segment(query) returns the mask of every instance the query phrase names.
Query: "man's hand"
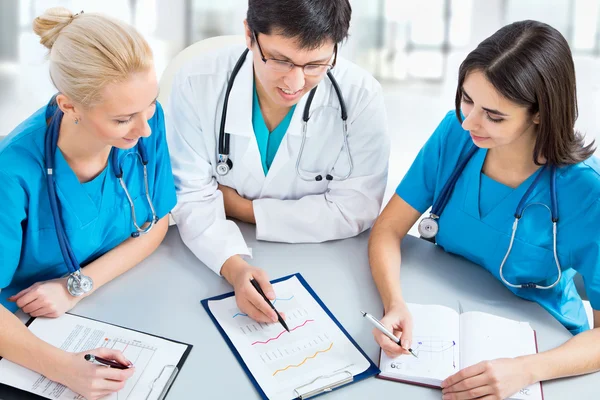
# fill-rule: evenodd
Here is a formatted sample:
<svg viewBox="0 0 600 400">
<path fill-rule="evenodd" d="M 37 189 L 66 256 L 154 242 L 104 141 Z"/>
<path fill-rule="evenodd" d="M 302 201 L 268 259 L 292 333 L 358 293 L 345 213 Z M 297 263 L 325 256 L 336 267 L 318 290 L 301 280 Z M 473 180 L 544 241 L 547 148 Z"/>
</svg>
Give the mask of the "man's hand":
<svg viewBox="0 0 600 400">
<path fill-rule="evenodd" d="M 226 216 L 234 218 L 244 222 L 255 224 L 256 223 L 254 213 L 252 201 L 244 198 L 238 194 L 236 190 L 229 187 L 218 184 L 218 190 L 222 191 Z"/>
<path fill-rule="evenodd" d="M 262 270 L 256 267 L 250 265 L 238 255 L 229 258 L 224 264 L 220 272 L 234 288 L 237 306 L 244 313 L 256 321 L 261 322 L 270 323 L 278 321 L 277 315 L 274 311 L 253 286 L 250 281 L 256 279 L 267 298 L 272 301 L 276 298 L 275 293 L 266 273 Z M 281 317 L 285 319 L 285 315 L 281 313 Z"/>
</svg>

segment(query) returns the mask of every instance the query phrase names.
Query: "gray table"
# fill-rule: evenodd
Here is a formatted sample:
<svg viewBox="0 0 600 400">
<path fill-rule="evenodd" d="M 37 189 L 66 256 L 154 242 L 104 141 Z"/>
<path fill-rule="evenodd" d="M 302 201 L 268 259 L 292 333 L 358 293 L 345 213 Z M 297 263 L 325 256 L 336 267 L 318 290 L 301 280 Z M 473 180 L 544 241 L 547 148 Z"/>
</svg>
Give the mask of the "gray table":
<svg viewBox="0 0 600 400">
<path fill-rule="evenodd" d="M 198 261 L 181 241 L 177 228 L 173 226 L 169 230 L 164 242 L 152 256 L 125 275 L 101 288 L 90 298 L 84 300 L 71 312 L 81 315 L 193 344 L 194 348 L 169 394 L 168 399 L 183 399 L 198 398 L 209 399 L 260 398 L 200 303 L 204 298 L 231 291 L 230 285 Z M 372 327 L 361 318 L 359 309 L 381 316 L 382 306 L 370 273 L 367 256 L 368 233 L 354 238 L 322 244 L 281 244 L 256 241 L 253 227 L 240 223 L 242 232 L 254 254 L 253 264 L 262 267 L 274 278 L 300 272 L 338 319 L 372 360 L 378 362 L 379 349 L 371 335 Z M 458 309 L 458 301 L 465 311 L 478 310 L 517 320 L 529 321 L 537 333 L 540 351 L 556 347 L 571 337 L 568 331 L 537 304 L 518 299 L 483 269 L 461 258 L 447 254 L 428 242 L 409 236 L 404 240 L 402 275 L 405 300 L 416 303 L 445 305 Z M 441 399 L 441 391 L 372 378 L 352 385 L 327 395 L 329 399 L 401 398 L 406 399 Z M 598 399 L 600 374 L 595 374 L 544 383 L 545 400 L 574 399 Z"/>
</svg>

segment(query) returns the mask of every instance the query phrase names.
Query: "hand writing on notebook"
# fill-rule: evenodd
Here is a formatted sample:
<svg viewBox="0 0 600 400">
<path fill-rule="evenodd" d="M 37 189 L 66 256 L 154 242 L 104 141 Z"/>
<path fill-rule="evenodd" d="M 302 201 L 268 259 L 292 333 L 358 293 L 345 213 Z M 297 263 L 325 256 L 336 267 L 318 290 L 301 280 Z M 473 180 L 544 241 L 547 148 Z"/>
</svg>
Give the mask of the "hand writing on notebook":
<svg viewBox="0 0 600 400">
<path fill-rule="evenodd" d="M 73 391 L 83 396 L 88 400 L 96 400 L 123 389 L 127 380 L 132 377 L 135 371 L 135 367 L 123 370 L 97 365 L 89 362 L 84 359 L 85 354 L 90 354 L 107 359 L 113 360 L 125 365 L 131 365 L 130 361 L 126 359 L 120 351 L 104 348 L 97 349 L 80 353 L 68 353 L 64 360 L 57 361 L 56 369 L 60 371 L 58 379 L 55 376 L 50 378 L 66 386 Z"/>
<path fill-rule="evenodd" d="M 521 389 L 533 383 L 529 373 L 523 362 L 523 358 L 505 358 L 489 361 L 484 361 L 466 368 L 451 376 L 442 382 L 442 386 L 443 400 L 482 399 L 496 400 L 505 399 L 517 392 Z"/>
<path fill-rule="evenodd" d="M 377 329 L 373 329 L 373 335 L 376 341 L 385 353 L 390 357 L 396 357 L 402 355 L 410 355 L 408 350 L 411 346 L 412 339 L 413 323 L 411 314 L 406 305 L 403 303 L 396 306 L 392 306 L 379 321 L 397 337 L 401 339 L 401 346 L 394 342 Z"/>
<path fill-rule="evenodd" d="M 33 317 L 48 317 L 53 318 L 58 317 L 70 310 L 85 296 L 75 297 L 68 293 L 66 282 L 67 278 L 60 278 L 42 282 L 38 282 L 7 299 L 16 303 L 22 311 Z"/>
<path fill-rule="evenodd" d="M 236 303 L 239 309 L 255 321 L 269 323 L 278 321 L 277 314 L 265 301 L 250 282 L 253 278 L 257 281 L 267 297 L 271 301 L 275 300 L 275 293 L 273 288 L 269 281 L 268 275 L 261 269 L 250 265 L 238 255 L 229 258 L 224 264 L 220 272 L 234 288 L 236 299 Z M 283 319 L 285 319 L 284 313 L 280 313 Z"/>
</svg>

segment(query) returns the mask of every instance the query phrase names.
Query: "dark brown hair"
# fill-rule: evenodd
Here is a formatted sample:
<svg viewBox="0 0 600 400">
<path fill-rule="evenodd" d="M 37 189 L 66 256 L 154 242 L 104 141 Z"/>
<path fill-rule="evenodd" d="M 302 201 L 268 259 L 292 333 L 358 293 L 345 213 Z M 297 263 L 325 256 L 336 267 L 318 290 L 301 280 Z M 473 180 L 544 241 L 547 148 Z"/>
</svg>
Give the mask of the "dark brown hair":
<svg viewBox="0 0 600 400">
<path fill-rule="evenodd" d="M 248 0 L 247 21 L 250 31 L 265 34 L 277 33 L 289 38 L 296 38 L 301 49 L 311 50 L 317 48 L 329 39 L 334 43 L 340 43 L 347 37 L 349 28 L 352 10 L 349 0 Z"/>
<path fill-rule="evenodd" d="M 539 122 L 533 156 L 534 162 L 539 165 L 540 158 L 544 157 L 549 165 L 568 165 L 578 163 L 590 157 L 594 152 L 594 142 L 585 146 L 583 135 L 574 130 L 574 125 L 578 114 L 576 92 L 576 83 L 574 65 L 571 52 L 567 42 L 560 32 L 548 25 L 537 21 L 527 20 L 507 25 L 482 42 L 468 55 L 459 68 L 459 76 L 455 99 L 456 115 L 462 123 L 460 108 L 464 80 L 470 72 L 481 71 L 500 94 L 510 101 L 526 107 L 531 116 L 539 111 Z"/>
</svg>

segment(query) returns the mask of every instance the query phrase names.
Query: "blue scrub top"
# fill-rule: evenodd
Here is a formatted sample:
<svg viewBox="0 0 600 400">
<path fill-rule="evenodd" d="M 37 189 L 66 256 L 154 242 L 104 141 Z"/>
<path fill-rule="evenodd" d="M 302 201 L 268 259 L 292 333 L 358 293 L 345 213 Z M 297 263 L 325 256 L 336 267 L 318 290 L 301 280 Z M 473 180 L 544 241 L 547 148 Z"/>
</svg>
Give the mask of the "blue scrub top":
<svg viewBox="0 0 600 400">
<path fill-rule="evenodd" d="M 600 161 L 594 156 L 583 162 L 558 169 L 556 185 L 559 215 L 557 244 L 559 260 L 562 266 L 563 275 L 557 286 L 549 290 L 508 288 L 517 295 L 540 304 L 574 334 L 590 329 L 583 304 L 572 279 L 577 271 L 582 274 L 592 309 L 600 310 L 600 178 Z M 445 251 L 462 256 L 482 266 L 500 281 L 499 267 L 509 245 L 516 207 L 539 170 L 517 188 L 513 189 L 491 179 L 481 172 L 487 151 L 480 148 L 469 162 L 460 177 L 448 203 L 439 220 L 440 228 L 436 241 Z M 424 213 L 435 201 L 461 158 L 465 156 L 473 144 L 468 131 L 463 130 L 453 110 L 446 116 L 421 150 L 396 191 L 399 196 L 419 212 Z M 531 206 L 525 212 L 519 224 L 513 248 L 503 270 L 505 278 L 511 283 L 540 282 L 545 285 L 553 283 L 557 275 L 553 254 L 552 227 L 549 211 L 540 206 Z M 550 172 L 546 170 L 528 203 L 542 202 L 550 206 Z"/>
<path fill-rule="evenodd" d="M 266 176 L 274 159 L 278 149 L 288 128 L 295 109 L 296 105 L 292 106 L 288 113 L 276 128 L 271 132 L 268 130 L 261 111 L 255 84 L 254 83 L 253 98 L 252 120 L 255 136 L 257 141 L 264 173 Z"/>
<path fill-rule="evenodd" d="M 17 308 L 16 303 L 8 302 L 7 298 L 37 282 L 62 277 L 68 273 L 59 247 L 49 202 L 44 157 L 45 117 L 46 107 L 43 107 L 17 127 L 10 135 L 0 142 L 0 196 L 2 208 L 0 216 L 0 304 L 15 312 Z M 75 255 L 82 267 L 95 260 L 127 239 L 135 229 L 132 220 L 130 206 L 110 164 L 93 180 L 82 184 L 66 162 L 58 147 L 55 156 L 55 178 L 64 227 Z M 157 103 L 155 114 L 149 121 L 152 132 L 150 137 L 143 139 L 149 156 L 148 171 L 149 192 L 157 215 L 160 219 L 168 214 L 176 203 L 176 195 L 165 134 L 164 116 L 161 106 Z M 138 225 L 150 220 L 151 212 L 145 196 L 143 169 L 137 156 L 129 156 L 122 163 L 124 179 L 134 203 Z M 119 159 L 125 158 L 125 152 L 136 152 L 135 148 L 127 150 L 119 150 Z"/>
</svg>

